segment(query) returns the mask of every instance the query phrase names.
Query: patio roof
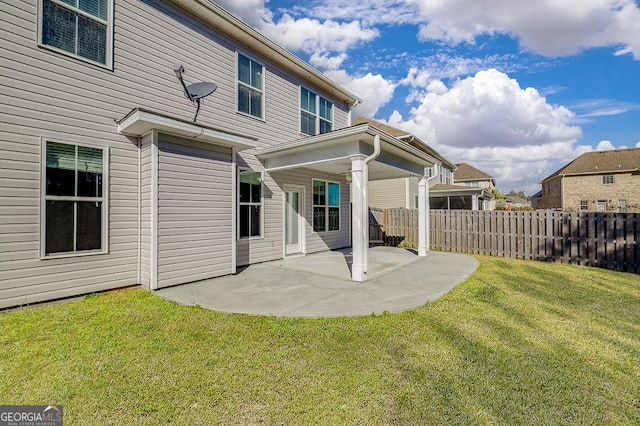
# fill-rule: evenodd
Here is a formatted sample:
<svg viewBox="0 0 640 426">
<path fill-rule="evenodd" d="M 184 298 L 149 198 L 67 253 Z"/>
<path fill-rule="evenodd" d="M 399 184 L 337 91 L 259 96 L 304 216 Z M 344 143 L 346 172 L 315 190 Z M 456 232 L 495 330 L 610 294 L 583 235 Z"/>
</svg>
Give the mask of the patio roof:
<svg viewBox="0 0 640 426">
<path fill-rule="evenodd" d="M 436 196 L 446 196 L 475 195 L 482 196 L 493 199 L 494 195 L 484 187 L 476 187 L 461 185 L 457 185 L 437 184 L 430 188 L 431 195 Z"/>
<path fill-rule="evenodd" d="M 353 126 L 271 147 L 257 150 L 256 155 L 263 163 L 267 171 L 275 171 L 303 167 L 336 174 L 347 174 L 351 168 L 351 159 L 355 156 L 370 156 L 374 151 L 374 138 L 379 135 L 380 143 L 380 154 L 374 161 L 369 164 L 368 180 L 378 180 L 414 176 L 424 176 L 425 168 L 429 168 L 440 162 L 430 155 L 415 148 L 406 142 L 388 134 L 367 123 Z"/>
<path fill-rule="evenodd" d="M 116 122 L 118 126 L 118 132 L 125 135 L 137 137 L 149 134 L 152 130 L 156 130 L 161 133 L 183 137 L 192 139 L 207 143 L 230 147 L 234 147 L 238 150 L 243 150 L 257 147 L 257 140 L 251 137 L 233 133 L 211 127 L 142 108 L 135 108 L 129 112 L 126 116 Z"/>
</svg>

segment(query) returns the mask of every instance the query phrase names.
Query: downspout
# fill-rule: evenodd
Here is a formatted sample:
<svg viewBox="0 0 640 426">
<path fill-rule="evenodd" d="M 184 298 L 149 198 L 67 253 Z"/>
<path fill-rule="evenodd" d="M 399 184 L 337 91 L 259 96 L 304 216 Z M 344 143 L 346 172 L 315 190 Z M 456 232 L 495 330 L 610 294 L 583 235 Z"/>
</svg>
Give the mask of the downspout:
<svg viewBox="0 0 640 426">
<path fill-rule="evenodd" d="M 376 134 L 374 137 L 374 152 L 364 160 L 363 173 L 363 192 L 364 202 L 363 217 L 361 218 L 363 225 L 363 235 L 362 237 L 364 241 L 363 247 L 365 248 L 364 253 L 364 269 L 365 275 L 368 271 L 369 231 L 369 218 L 368 195 L 368 164 L 379 156 L 381 151 L 380 142 L 380 136 Z"/>
</svg>

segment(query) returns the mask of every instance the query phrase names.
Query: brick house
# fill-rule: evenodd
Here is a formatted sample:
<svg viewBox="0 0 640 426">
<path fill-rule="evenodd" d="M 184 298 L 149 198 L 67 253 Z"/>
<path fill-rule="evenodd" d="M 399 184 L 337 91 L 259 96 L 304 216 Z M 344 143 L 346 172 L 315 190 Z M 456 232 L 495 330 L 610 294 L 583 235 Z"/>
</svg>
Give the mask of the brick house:
<svg viewBox="0 0 640 426">
<path fill-rule="evenodd" d="M 635 213 L 640 212 L 640 148 L 622 150 L 590 152 L 582 155 L 546 178 L 541 183 L 542 189 L 535 206 L 540 209 L 559 209 L 571 211 L 595 211 L 624 212 Z"/>
</svg>

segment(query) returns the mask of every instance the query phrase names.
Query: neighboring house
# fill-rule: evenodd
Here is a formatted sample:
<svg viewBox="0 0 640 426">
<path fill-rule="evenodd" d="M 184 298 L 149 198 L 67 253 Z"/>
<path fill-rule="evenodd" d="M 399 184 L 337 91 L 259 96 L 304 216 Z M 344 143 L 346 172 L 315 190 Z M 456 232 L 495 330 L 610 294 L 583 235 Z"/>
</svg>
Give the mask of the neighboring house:
<svg viewBox="0 0 640 426">
<path fill-rule="evenodd" d="M 495 189 L 496 185 L 495 179 L 491 176 L 484 172 L 466 163 L 458 163 L 456 166 L 454 178 L 454 183 L 458 185 L 462 185 L 470 187 L 477 187 L 484 188 L 491 192 Z"/>
<path fill-rule="evenodd" d="M 443 187 L 434 188 L 433 195 L 438 195 L 440 198 L 433 208 L 441 208 L 483 210 L 495 210 L 495 197 L 493 192 L 496 186 L 495 179 L 486 173 L 466 163 L 457 163 L 454 175 L 454 185 L 457 187 L 462 186 L 466 187 L 466 190 Z"/>
<path fill-rule="evenodd" d="M 640 212 L 640 148 L 630 149 L 590 152 L 583 154 L 542 181 L 542 193 L 537 197 L 536 205 L 537 209 L 560 209 L 570 211 L 595 211 L 624 212 L 635 213 Z"/>
<path fill-rule="evenodd" d="M 369 184 L 369 206 L 380 208 L 393 208 L 397 207 L 412 208 L 417 208 L 418 202 L 418 178 L 413 176 L 408 178 L 378 180 Z M 454 165 L 432 148 L 418 138 L 407 132 L 369 118 L 359 116 L 353 119 L 353 125 L 366 123 L 388 134 L 397 138 L 435 158 L 438 163 L 437 176 L 429 181 L 430 188 L 440 184 L 451 185 L 453 181 Z M 430 190 L 429 198 L 433 196 Z"/>
<path fill-rule="evenodd" d="M 531 207 L 535 209 L 537 209 L 539 204 L 540 199 L 542 195 L 542 190 L 541 190 L 532 195 L 531 198 Z"/>
<path fill-rule="evenodd" d="M 494 210 L 495 206 L 494 195 L 486 189 L 481 187 L 473 187 L 456 184 L 452 185 L 439 184 L 433 186 L 430 191 L 430 207 L 434 209 L 444 209 L 481 210 Z"/>
<path fill-rule="evenodd" d="M 0 161 L 0 308 L 139 284 L 150 290 L 237 272 L 237 266 L 352 245 L 353 251 L 352 279 L 367 279 L 367 180 L 415 177 L 421 178 L 420 255 L 425 256 L 428 245 L 426 172 L 438 161 L 429 154 L 368 124 L 350 125 L 351 108 L 361 100 L 209 0 L 104 0 L 80 3 L 58 0 L 16 0 L 0 6 Z M 205 100 L 195 122 L 196 107 L 186 98 L 174 65 L 183 64 L 186 83 L 214 82 L 218 89 Z"/>
<path fill-rule="evenodd" d="M 496 208 L 509 209 L 530 208 L 532 203 L 528 200 L 516 196 L 506 195 L 500 199 L 496 199 Z"/>
</svg>

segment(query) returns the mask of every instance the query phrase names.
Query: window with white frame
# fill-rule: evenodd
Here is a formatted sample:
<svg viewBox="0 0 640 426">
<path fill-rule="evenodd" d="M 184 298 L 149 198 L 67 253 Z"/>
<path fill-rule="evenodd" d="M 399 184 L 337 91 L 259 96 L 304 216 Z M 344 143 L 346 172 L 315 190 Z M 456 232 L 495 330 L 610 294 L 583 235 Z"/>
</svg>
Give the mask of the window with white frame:
<svg viewBox="0 0 640 426">
<path fill-rule="evenodd" d="M 104 197 L 105 191 L 105 149 L 57 142 L 47 141 L 44 148 L 45 154 L 43 219 L 44 255 L 75 253 L 106 250 L 106 219 Z"/>
<path fill-rule="evenodd" d="M 237 107 L 239 112 L 264 120 L 264 66 L 253 60 L 239 53 L 237 53 Z"/>
<path fill-rule="evenodd" d="M 261 237 L 262 228 L 262 206 L 263 202 L 262 197 L 262 173 L 250 170 L 240 170 L 238 182 L 239 187 L 238 194 L 238 234 L 239 238 Z"/>
<path fill-rule="evenodd" d="M 619 212 L 622 213 L 627 213 L 627 200 L 620 199 L 619 201 L 618 199 L 618 204 Z"/>
<path fill-rule="evenodd" d="M 340 185 L 337 183 L 314 179 L 312 183 L 313 187 L 313 230 L 316 232 L 335 231 L 340 229 Z"/>
<path fill-rule="evenodd" d="M 614 182 L 614 176 L 612 175 L 603 175 L 602 178 L 602 183 L 605 184 L 613 184 Z"/>
<path fill-rule="evenodd" d="M 103 65 L 110 66 L 113 35 L 112 22 L 112 0 L 40 0 L 40 15 L 39 42 L 43 45 Z"/>
<path fill-rule="evenodd" d="M 588 200 L 581 200 L 580 203 L 580 210 L 588 210 L 589 206 L 589 204 Z"/>
<path fill-rule="evenodd" d="M 321 134 L 329 132 L 333 130 L 333 103 L 323 98 L 303 87 L 300 87 L 300 132 L 309 135 Z"/>
</svg>

